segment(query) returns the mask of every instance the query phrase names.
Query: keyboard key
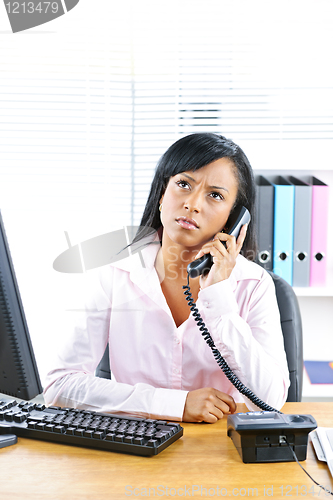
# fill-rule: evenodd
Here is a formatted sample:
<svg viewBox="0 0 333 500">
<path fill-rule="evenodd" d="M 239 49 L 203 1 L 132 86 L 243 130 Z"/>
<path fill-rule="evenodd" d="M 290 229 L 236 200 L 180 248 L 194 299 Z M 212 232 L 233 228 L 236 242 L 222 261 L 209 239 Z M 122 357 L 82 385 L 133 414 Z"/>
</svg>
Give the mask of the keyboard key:
<svg viewBox="0 0 333 500">
<path fill-rule="evenodd" d="M 85 429 L 81 428 L 77 428 L 74 432 L 74 435 L 77 436 L 83 436 Z"/>
<path fill-rule="evenodd" d="M 4 405 L 3 403 L 2 407 L 3 411 L 5 409 L 13 408 L 11 407 L 17 406 L 17 402 L 15 401 L 7 401 L 9 402 L 4 402 Z"/>
<path fill-rule="evenodd" d="M 30 412 L 35 409 L 35 404 L 30 404 L 28 403 L 24 405 L 21 409 L 21 411 L 23 411 Z"/>
<path fill-rule="evenodd" d="M 61 434 L 65 433 L 66 429 L 65 426 L 60 425 L 56 425 L 55 427 L 54 425 L 54 432 Z"/>
<path fill-rule="evenodd" d="M 164 431 L 168 432 L 173 431 L 173 427 L 172 427 L 165 425 L 157 425 L 157 430 L 160 431 Z"/>
<path fill-rule="evenodd" d="M 106 431 L 96 431 L 98 432 L 94 432 L 93 437 L 96 439 L 102 439 L 104 438 L 106 433 L 104 432 Z"/>
<path fill-rule="evenodd" d="M 90 429 L 88 430 L 87 430 L 83 433 L 84 437 L 92 438 L 93 437 L 94 431 Z"/>
<path fill-rule="evenodd" d="M 11 411 L 10 412 L 6 412 L 4 416 L 4 419 L 9 422 L 12 422 L 14 419 L 15 412 Z"/>
<path fill-rule="evenodd" d="M 39 411 L 43 411 L 45 409 L 45 405 L 43 404 L 36 404 L 35 406 L 35 410 Z"/>
<path fill-rule="evenodd" d="M 63 422 L 63 425 L 67 426 L 71 426 L 73 421 L 72 418 L 68 417 L 70 418 L 66 418 Z"/>
<path fill-rule="evenodd" d="M 125 432 L 126 428 L 127 428 L 127 424 L 126 423 L 122 423 L 118 428 L 118 432 L 120 433 Z"/>
<path fill-rule="evenodd" d="M 44 416 L 40 415 L 42 416 L 35 415 L 31 416 L 27 415 L 26 417 L 28 421 L 33 420 L 31 421 L 40 422 L 44 422 L 45 420 Z"/>
<path fill-rule="evenodd" d="M 154 439 L 150 439 L 147 443 L 147 446 L 154 447 L 158 446 L 158 440 Z"/>
<path fill-rule="evenodd" d="M 117 428 L 119 425 L 119 423 L 117 422 L 111 422 L 109 426 L 109 428 Z"/>
<path fill-rule="evenodd" d="M 62 417 L 58 418 L 57 417 L 54 421 L 55 424 L 59 424 L 58 425 L 63 423 L 64 418 Z"/>
<path fill-rule="evenodd" d="M 54 416 L 49 415 L 49 416 L 44 417 L 44 420 L 42 416 L 41 419 L 42 421 L 43 419 L 45 423 L 53 423 L 54 421 Z M 34 418 L 39 418 L 35 416 L 37 415 L 34 415 L 33 419 Z"/>
<path fill-rule="evenodd" d="M 20 413 L 16 413 L 18 414 L 14 415 L 14 420 L 16 423 L 20 423 L 26 420 L 27 416 L 26 414 Z"/>
<path fill-rule="evenodd" d="M 106 421 L 105 423 L 100 424 L 99 429 L 102 430 L 107 430 L 109 425 Z"/>
<path fill-rule="evenodd" d="M 115 434 L 113 433 L 107 433 L 105 439 L 108 441 L 114 441 L 115 439 Z"/>
<path fill-rule="evenodd" d="M 168 437 L 170 436 L 168 435 L 172 435 L 172 432 L 168 433 L 160 431 L 161 432 L 157 432 L 154 437 L 156 438 L 154 439 L 158 439 L 162 441 L 163 441 Z"/>
<path fill-rule="evenodd" d="M 66 414 L 66 412 L 61 410 L 60 407 L 58 410 L 57 407 L 46 407 L 44 411 L 46 413 L 57 415 Z"/>
<path fill-rule="evenodd" d="M 166 426 L 171 428 L 176 432 L 182 429 L 180 425 L 181 424 L 175 423 L 167 423 Z"/>
</svg>

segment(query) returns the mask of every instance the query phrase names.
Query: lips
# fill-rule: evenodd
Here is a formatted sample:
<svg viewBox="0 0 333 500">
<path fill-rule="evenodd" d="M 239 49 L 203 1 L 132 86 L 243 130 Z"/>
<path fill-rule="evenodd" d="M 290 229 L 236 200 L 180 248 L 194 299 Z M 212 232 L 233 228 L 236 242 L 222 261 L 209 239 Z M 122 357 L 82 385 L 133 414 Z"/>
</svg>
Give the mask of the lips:
<svg viewBox="0 0 333 500">
<path fill-rule="evenodd" d="M 181 227 L 185 229 L 192 230 L 198 229 L 199 226 L 198 226 L 197 222 L 193 219 L 185 217 L 180 217 L 176 219 L 176 221 Z"/>
</svg>

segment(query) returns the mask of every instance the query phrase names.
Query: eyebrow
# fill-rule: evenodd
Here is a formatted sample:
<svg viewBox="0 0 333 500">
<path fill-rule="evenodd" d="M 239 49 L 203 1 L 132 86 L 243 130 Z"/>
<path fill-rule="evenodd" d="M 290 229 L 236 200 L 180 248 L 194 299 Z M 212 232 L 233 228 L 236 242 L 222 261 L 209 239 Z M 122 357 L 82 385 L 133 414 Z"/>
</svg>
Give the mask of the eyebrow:
<svg viewBox="0 0 333 500">
<path fill-rule="evenodd" d="M 223 190 L 229 193 L 228 189 L 224 187 L 214 186 L 209 186 L 210 189 L 216 189 Z M 191 180 L 195 183 L 197 182 L 194 178 L 185 173 L 182 173 L 182 175 L 183 175 Z"/>
</svg>

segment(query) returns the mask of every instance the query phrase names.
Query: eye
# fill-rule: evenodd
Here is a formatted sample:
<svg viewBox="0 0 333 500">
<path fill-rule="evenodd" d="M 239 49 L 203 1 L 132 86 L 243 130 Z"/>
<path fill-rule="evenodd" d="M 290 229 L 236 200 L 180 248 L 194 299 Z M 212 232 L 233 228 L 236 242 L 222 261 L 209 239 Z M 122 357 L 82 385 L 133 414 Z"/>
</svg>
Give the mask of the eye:
<svg viewBox="0 0 333 500">
<path fill-rule="evenodd" d="M 218 192 L 213 192 L 211 193 L 210 194 L 210 195 L 212 198 L 218 200 L 216 201 L 223 200 L 224 200 L 224 198 L 222 194 Z"/>
<path fill-rule="evenodd" d="M 176 182 L 176 183 L 179 187 L 184 189 L 188 189 L 190 188 L 190 184 L 186 181 L 182 179 L 181 179 L 177 181 Z"/>
</svg>

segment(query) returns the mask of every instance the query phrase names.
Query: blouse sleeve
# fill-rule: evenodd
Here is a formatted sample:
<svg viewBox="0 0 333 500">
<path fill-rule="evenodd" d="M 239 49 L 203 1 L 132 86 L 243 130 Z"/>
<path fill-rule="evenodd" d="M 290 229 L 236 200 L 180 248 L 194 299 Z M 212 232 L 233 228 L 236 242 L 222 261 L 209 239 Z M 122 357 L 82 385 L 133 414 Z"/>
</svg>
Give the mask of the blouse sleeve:
<svg viewBox="0 0 333 500">
<path fill-rule="evenodd" d="M 133 385 L 117 382 L 111 373 L 111 380 L 95 377 L 95 371 L 108 343 L 111 308 L 111 293 L 112 275 L 107 273 L 103 278 L 92 275 L 88 282 L 86 295 L 89 297 L 81 311 L 77 312 L 72 322 L 66 322 L 69 333 L 65 345 L 55 357 L 52 368 L 47 375 L 45 382 L 44 397 L 46 404 L 105 412 L 134 414 L 142 417 L 181 420 L 183 413 L 187 391 L 177 391 L 169 389 L 157 388 L 145 383 L 138 383 Z M 112 267 L 108 272 L 112 273 Z"/>
<path fill-rule="evenodd" d="M 236 285 L 231 278 L 203 289 L 199 294 L 197 305 L 200 312 L 217 348 L 239 380 L 266 403 L 280 410 L 286 400 L 289 386 L 289 375 L 278 308 L 273 280 L 266 271 L 262 270 L 261 279 L 244 280 Z M 250 410 L 258 408 L 246 398 L 243 399 Z"/>
</svg>

